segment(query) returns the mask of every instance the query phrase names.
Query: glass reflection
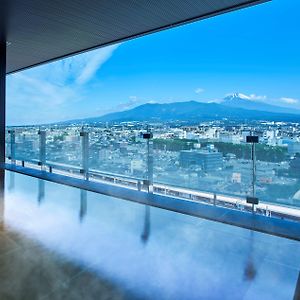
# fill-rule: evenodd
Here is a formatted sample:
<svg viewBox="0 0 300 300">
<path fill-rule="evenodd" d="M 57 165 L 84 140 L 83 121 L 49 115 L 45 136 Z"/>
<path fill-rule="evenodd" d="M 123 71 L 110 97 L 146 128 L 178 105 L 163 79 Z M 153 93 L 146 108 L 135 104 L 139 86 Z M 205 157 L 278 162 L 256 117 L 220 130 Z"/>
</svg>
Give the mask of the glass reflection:
<svg viewBox="0 0 300 300">
<path fill-rule="evenodd" d="M 15 187 L 15 174 L 14 172 L 10 172 L 9 175 L 9 182 L 8 189 L 9 191 L 13 191 Z"/>
<path fill-rule="evenodd" d="M 145 207 L 144 222 L 143 231 L 141 235 L 141 239 L 144 244 L 147 244 L 148 240 L 150 236 L 151 223 L 150 222 L 150 206 L 146 205 Z"/>
<path fill-rule="evenodd" d="M 87 191 L 85 190 L 80 190 L 80 202 L 79 219 L 80 223 L 83 222 L 86 216 L 87 212 Z"/>
<path fill-rule="evenodd" d="M 246 264 L 244 272 L 244 276 L 246 281 L 250 281 L 254 280 L 257 274 L 257 272 L 254 260 L 254 250 L 253 243 L 255 242 L 253 236 L 253 232 L 254 231 L 250 232 L 250 239 L 251 243 L 250 244 L 249 253 Z"/>
<path fill-rule="evenodd" d="M 38 202 L 40 205 L 43 201 L 45 197 L 45 181 L 41 179 L 38 179 Z"/>
</svg>

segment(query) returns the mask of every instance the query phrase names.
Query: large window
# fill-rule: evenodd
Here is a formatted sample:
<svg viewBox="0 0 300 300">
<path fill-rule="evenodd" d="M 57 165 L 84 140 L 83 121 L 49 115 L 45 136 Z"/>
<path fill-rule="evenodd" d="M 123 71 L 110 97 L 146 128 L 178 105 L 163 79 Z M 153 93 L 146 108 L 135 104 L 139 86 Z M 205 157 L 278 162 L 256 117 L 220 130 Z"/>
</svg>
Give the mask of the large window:
<svg viewBox="0 0 300 300">
<path fill-rule="evenodd" d="M 8 161 L 53 172 L 145 191 L 164 194 L 252 211 L 250 202 L 257 197 L 260 204 L 253 209 L 268 215 L 274 212 L 273 205 L 282 205 L 277 214 L 299 214 L 294 208 L 300 207 L 300 82 L 298 54 L 300 50 L 299 33 L 298 2 L 291 0 L 276 0 L 267 3 L 123 43 L 96 50 L 9 76 L 8 80 L 7 113 L 8 124 L 6 141 Z M 248 142 L 257 138 L 257 143 Z"/>
</svg>

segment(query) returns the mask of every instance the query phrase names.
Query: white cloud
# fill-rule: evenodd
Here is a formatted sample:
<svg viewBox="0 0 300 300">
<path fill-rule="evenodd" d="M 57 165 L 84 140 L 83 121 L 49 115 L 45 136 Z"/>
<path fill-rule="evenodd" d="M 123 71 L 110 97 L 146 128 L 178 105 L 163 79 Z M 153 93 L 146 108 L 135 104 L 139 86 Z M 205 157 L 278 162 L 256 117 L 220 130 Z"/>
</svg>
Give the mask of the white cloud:
<svg viewBox="0 0 300 300">
<path fill-rule="evenodd" d="M 24 95 L 27 99 L 26 103 L 33 102 L 37 104 L 41 103 L 46 106 L 54 106 L 59 105 L 65 102 L 76 95 L 73 90 L 73 89 L 67 86 L 64 87 L 56 85 L 50 82 L 44 80 L 31 77 L 24 75 L 20 73 L 14 75 L 14 84 L 19 82 L 19 90 L 22 94 L 18 96 L 23 97 Z M 20 85 L 24 85 L 21 88 Z"/>
<path fill-rule="evenodd" d="M 119 103 L 114 109 L 114 111 L 121 111 L 130 109 L 138 105 L 143 103 L 143 100 L 138 98 L 137 96 L 129 96 L 129 101 L 123 103 Z"/>
<path fill-rule="evenodd" d="M 59 121 L 65 118 L 72 118 L 68 107 L 72 107 L 72 103 L 81 101 L 84 97 L 85 86 L 95 74 L 112 55 L 119 45 L 115 45 L 95 50 L 75 56 L 27 70 L 16 74 L 9 75 L 7 79 L 7 109 L 8 123 L 12 124 L 41 123 L 46 122 Z"/>
<path fill-rule="evenodd" d="M 134 102 L 138 101 L 138 97 L 136 96 L 129 96 L 129 99 L 133 102 Z"/>
<path fill-rule="evenodd" d="M 267 98 L 267 96 L 263 95 L 264 96 L 253 94 L 251 94 L 247 96 L 249 100 L 255 100 L 253 101 L 258 100 L 266 100 Z"/>
<path fill-rule="evenodd" d="M 195 93 L 199 94 L 204 92 L 205 90 L 202 88 L 197 88 L 195 91 Z"/>
<path fill-rule="evenodd" d="M 76 81 L 79 84 L 83 84 L 90 80 L 97 70 L 99 70 L 108 59 L 112 56 L 113 52 L 117 49 L 119 45 L 117 44 L 115 45 L 114 45 L 99 49 L 96 53 L 92 53 L 92 55 L 87 55 L 91 53 L 86 54 L 86 63 L 82 71 Z"/>
<path fill-rule="evenodd" d="M 290 104 L 295 104 L 299 103 L 299 100 L 294 98 L 282 97 L 280 100 L 285 103 Z"/>
</svg>

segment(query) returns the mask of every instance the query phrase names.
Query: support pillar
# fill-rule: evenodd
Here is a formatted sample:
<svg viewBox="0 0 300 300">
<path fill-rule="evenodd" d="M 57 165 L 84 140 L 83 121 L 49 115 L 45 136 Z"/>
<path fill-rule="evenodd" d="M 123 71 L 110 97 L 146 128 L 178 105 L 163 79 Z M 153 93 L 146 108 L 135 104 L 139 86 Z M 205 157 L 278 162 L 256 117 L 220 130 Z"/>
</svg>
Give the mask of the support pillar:
<svg viewBox="0 0 300 300">
<path fill-rule="evenodd" d="M 0 32 L 0 163 L 5 163 L 5 139 L 6 109 L 6 101 L 5 96 L 6 90 L 5 92 L 6 84 L 6 43 L 4 34 Z"/>
<path fill-rule="evenodd" d="M 1 19 L 0 21 L 0 164 L 5 164 L 5 126 L 6 122 L 5 118 L 6 114 L 6 101 L 5 97 L 6 77 L 6 41 L 4 31 L 5 30 L 1 31 L 3 29 Z M 4 191 L 5 173 L 4 169 L 0 167 L 0 225 L 3 226 L 4 214 Z M 3 14 L 0 14 L 0 18 L 1 16 Z"/>
</svg>

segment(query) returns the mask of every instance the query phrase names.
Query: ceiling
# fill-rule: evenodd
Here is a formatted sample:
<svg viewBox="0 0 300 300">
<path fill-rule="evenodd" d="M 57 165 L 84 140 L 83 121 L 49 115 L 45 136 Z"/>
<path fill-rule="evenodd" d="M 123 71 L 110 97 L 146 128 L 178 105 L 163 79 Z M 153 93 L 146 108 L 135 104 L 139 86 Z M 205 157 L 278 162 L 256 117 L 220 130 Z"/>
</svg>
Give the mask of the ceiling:
<svg viewBox="0 0 300 300">
<path fill-rule="evenodd" d="M 91 49 L 115 43 L 174 26 L 213 16 L 219 14 L 251 5 L 265 2 L 266 0 L 135 0 L 15 0 L 8 0 L 9 6 L 5 8 L 6 21 L 2 22 L 1 29 L 6 28 L 7 52 L 7 74 L 11 73 Z"/>
</svg>

